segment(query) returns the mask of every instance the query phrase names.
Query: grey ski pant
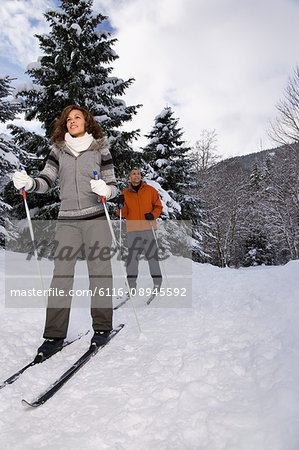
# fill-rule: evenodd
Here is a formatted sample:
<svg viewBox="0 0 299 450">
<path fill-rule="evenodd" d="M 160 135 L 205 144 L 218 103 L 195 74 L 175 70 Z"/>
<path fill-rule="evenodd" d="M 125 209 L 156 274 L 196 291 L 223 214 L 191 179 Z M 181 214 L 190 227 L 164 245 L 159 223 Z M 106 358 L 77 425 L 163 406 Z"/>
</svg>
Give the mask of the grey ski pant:
<svg viewBox="0 0 299 450">
<path fill-rule="evenodd" d="M 127 277 L 130 288 L 136 288 L 136 281 L 138 274 L 139 261 L 142 253 L 144 253 L 144 257 L 148 262 L 151 276 L 155 284 L 161 284 L 162 280 L 162 276 L 158 259 L 158 249 L 153 234 L 152 230 L 145 230 L 141 231 L 132 231 L 127 233 L 128 252 L 127 265 Z"/>
<path fill-rule="evenodd" d="M 89 288 L 93 294 L 91 298 L 91 307 L 92 325 L 94 330 L 112 330 L 112 281 L 111 258 L 111 234 L 105 217 L 99 219 L 59 222 L 56 229 L 54 263 L 54 273 L 49 291 L 44 334 L 44 338 L 65 338 L 67 333 L 71 305 L 75 266 L 78 259 L 86 259 L 89 273 Z M 106 295 L 99 295 L 101 289 Z"/>
</svg>

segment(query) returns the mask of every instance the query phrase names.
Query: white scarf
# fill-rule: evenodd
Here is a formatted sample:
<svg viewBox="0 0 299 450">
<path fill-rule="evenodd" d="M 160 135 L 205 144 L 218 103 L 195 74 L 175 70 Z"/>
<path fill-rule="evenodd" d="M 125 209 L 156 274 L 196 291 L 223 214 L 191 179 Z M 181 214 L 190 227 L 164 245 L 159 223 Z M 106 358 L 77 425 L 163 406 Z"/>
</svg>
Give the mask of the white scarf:
<svg viewBox="0 0 299 450">
<path fill-rule="evenodd" d="M 65 141 L 68 148 L 69 148 L 77 157 L 80 152 L 87 150 L 91 144 L 93 140 L 93 136 L 85 131 L 85 135 L 81 137 L 73 137 L 67 132 L 65 135 Z"/>
</svg>

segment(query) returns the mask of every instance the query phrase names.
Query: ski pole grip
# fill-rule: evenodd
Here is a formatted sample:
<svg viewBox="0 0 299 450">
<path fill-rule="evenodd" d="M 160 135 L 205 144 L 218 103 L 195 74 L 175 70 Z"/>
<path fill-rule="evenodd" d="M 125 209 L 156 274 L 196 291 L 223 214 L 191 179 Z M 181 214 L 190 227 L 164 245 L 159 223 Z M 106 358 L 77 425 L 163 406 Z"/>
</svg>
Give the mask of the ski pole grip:
<svg viewBox="0 0 299 450">
<path fill-rule="evenodd" d="M 25 188 L 24 186 L 22 189 L 22 195 L 24 200 L 28 199 L 27 198 Z M 23 168 L 20 162 L 18 162 L 17 169 L 18 171 L 22 171 L 23 169 Z"/>
<path fill-rule="evenodd" d="M 99 175 L 97 171 L 92 172 L 94 173 L 94 176 L 96 180 L 99 180 Z M 105 198 L 104 196 L 100 196 L 103 204 L 105 204 Z"/>
</svg>

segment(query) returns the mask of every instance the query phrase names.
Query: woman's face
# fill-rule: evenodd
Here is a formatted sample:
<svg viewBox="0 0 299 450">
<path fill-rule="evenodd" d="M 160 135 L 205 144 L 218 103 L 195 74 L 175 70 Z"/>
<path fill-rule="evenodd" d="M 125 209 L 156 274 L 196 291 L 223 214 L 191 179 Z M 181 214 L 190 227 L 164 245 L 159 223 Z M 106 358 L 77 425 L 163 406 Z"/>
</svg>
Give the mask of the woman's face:
<svg viewBox="0 0 299 450">
<path fill-rule="evenodd" d="M 66 124 L 69 134 L 73 136 L 74 137 L 80 137 L 84 136 L 85 132 L 85 121 L 83 113 L 79 110 L 73 109 L 69 114 L 66 121 Z"/>
</svg>

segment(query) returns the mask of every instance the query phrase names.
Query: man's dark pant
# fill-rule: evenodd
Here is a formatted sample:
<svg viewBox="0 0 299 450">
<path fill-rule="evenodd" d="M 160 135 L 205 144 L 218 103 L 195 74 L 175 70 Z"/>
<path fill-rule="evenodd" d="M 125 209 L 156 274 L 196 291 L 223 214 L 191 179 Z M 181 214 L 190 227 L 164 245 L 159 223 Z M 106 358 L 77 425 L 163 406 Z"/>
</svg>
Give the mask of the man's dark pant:
<svg viewBox="0 0 299 450">
<path fill-rule="evenodd" d="M 127 269 L 127 277 L 130 288 L 136 288 L 136 282 L 138 274 L 138 267 L 141 254 L 144 253 L 145 258 L 148 262 L 151 276 L 153 279 L 154 284 L 160 286 L 162 282 L 162 276 L 158 259 L 158 250 L 152 230 L 145 230 L 141 231 L 132 231 L 127 233 L 128 250 Z"/>
<path fill-rule="evenodd" d="M 58 223 L 55 236 L 56 246 L 54 258 L 54 270 L 53 277 L 49 292 L 44 338 L 65 338 L 67 333 L 72 297 L 70 293 L 73 287 L 75 266 L 78 259 L 86 258 L 89 275 L 89 289 L 96 294 L 91 296 L 91 307 L 92 325 L 94 330 L 112 330 L 112 281 L 111 258 L 111 237 L 106 218 L 101 219 L 69 221 Z M 56 293 L 60 295 L 51 295 L 51 291 Z M 106 292 L 102 297 L 99 292 Z"/>
</svg>

